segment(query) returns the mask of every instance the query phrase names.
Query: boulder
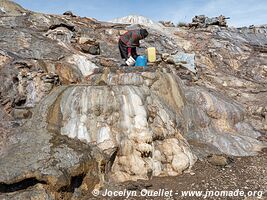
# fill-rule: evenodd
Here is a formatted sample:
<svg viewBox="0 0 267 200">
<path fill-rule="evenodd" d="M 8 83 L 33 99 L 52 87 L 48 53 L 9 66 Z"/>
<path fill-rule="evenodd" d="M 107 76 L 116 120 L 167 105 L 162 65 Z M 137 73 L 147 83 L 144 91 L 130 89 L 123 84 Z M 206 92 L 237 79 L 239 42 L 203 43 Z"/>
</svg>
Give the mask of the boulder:
<svg viewBox="0 0 267 200">
<path fill-rule="evenodd" d="M 82 77 L 81 73 L 74 68 L 73 65 L 66 63 L 57 63 L 56 66 L 56 73 L 58 74 L 60 82 L 63 84 L 68 84 L 81 82 L 81 77 Z"/>
<path fill-rule="evenodd" d="M 219 17 L 214 17 L 210 18 L 205 16 L 206 15 L 197 15 L 199 16 L 195 16 L 192 20 L 192 23 L 189 24 L 189 27 L 192 27 L 205 28 L 209 26 L 217 25 L 223 27 L 227 27 L 227 24 L 226 19 L 230 19 L 229 18 L 222 15 L 218 16 Z"/>
<path fill-rule="evenodd" d="M 72 11 L 67 11 L 62 14 L 64 15 L 73 17 L 77 17 L 78 16 L 74 15 Z"/>
<path fill-rule="evenodd" d="M 39 183 L 48 185 L 53 188 L 53 191 L 58 191 L 63 188 L 71 186 L 71 180 L 75 177 L 89 172 L 95 174 L 96 183 L 100 183 L 103 179 L 101 176 L 98 168 L 93 166 L 98 166 L 98 162 L 102 162 L 103 158 L 97 149 L 89 147 L 89 146 L 78 141 L 68 141 L 68 139 L 55 134 L 57 133 L 50 128 L 46 129 L 46 118 L 42 118 L 49 111 L 43 106 L 37 108 L 33 113 L 32 121 L 24 125 L 24 131 L 21 135 L 21 128 L 9 129 L 12 133 L 7 135 L 5 139 L 5 145 L 0 154 L 1 158 L 0 164 L 1 168 L 6 169 L 0 172 L 0 177 L 1 187 L 5 187 L 7 191 L 16 184 L 27 188 L 29 180 L 31 186 Z M 45 100 L 47 106 L 51 103 L 48 103 L 56 97 L 52 96 Z M 55 123 L 54 119 L 51 115 L 48 119 L 51 127 L 54 122 Z M 89 185 L 87 186 L 93 188 L 95 185 Z M 15 188 L 14 191 L 19 190 Z M 61 89 L 56 92 L 62 91 Z M 97 170 L 94 172 L 91 170 Z"/>
</svg>

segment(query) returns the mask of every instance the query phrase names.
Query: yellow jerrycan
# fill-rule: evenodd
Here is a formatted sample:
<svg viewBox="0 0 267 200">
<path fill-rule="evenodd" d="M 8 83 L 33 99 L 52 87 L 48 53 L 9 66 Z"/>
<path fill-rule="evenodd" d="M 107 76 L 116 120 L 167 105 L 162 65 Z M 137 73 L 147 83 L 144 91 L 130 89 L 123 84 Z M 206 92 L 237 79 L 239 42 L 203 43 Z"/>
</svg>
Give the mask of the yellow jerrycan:
<svg viewBox="0 0 267 200">
<path fill-rule="evenodd" d="M 147 48 L 148 62 L 155 62 L 156 60 L 156 48 L 154 47 L 149 47 Z"/>
</svg>

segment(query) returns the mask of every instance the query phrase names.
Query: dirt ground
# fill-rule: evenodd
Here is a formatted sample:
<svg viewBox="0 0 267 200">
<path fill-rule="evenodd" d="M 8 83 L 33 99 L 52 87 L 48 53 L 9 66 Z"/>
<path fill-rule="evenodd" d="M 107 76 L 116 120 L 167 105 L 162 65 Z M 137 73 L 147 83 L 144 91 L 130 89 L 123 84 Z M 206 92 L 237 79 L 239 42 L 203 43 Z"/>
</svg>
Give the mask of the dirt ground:
<svg viewBox="0 0 267 200">
<path fill-rule="evenodd" d="M 159 199 L 218 199 L 253 200 L 260 199 L 267 200 L 267 149 L 264 149 L 258 156 L 248 157 L 236 157 L 232 158 L 230 163 L 225 166 L 219 166 L 207 159 L 201 161 L 199 160 L 193 167 L 191 171 L 176 177 L 155 177 L 148 181 L 140 180 L 136 182 L 127 182 L 116 185 L 109 185 L 100 192 L 99 194 L 95 191 L 97 195 L 87 194 L 84 199 L 89 199 L 96 200 L 101 199 L 129 199 L 133 200 L 138 199 L 142 200 Z M 191 193 L 191 197 L 185 197 L 182 195 L 182 191 L 204 191 L 201 193 Z M 107 190 L 109 192 L 109 196 L 104 196 Z M 147 195 L 147 190 L 149 190 L 152 196 Z M 132 195 L 127 198 L 127 192 Z M 113 191 L 122 192 L 120 193 L 111 193 Z M 123 195 L 123 197 L 119 197 L 118 195 Z"/>
</svg>

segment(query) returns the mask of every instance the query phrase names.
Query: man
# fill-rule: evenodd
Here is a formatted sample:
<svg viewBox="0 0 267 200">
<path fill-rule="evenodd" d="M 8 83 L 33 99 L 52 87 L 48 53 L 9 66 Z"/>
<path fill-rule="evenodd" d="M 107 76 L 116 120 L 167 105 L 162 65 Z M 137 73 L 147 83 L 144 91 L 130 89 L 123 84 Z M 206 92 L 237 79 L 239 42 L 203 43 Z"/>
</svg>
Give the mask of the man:
<svg viewBox="0 0 267 200">
<path fill-rule="evenodd" d="M 120 36 L 118 44 L 120 52 L 122 58 L 126 60 L 126 64 L 123 65 L 131 65 L 129 62 L 129 60 L 136 60 L 137 56 L 138 56 L 137 54 L 136 47 L 140 47 L 140 43 L 139 41 L 147 37 L 148 35 L 148 33 L 146 29 L 138 29 L 134 30 L 131 30 Z"/>
</svg>

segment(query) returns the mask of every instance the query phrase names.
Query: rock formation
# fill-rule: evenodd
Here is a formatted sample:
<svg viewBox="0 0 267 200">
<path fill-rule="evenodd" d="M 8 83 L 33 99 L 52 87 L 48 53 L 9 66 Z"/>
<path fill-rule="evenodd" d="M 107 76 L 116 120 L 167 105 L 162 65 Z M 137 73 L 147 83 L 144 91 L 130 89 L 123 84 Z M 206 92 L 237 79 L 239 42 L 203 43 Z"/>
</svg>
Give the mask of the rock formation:
<svg viewBox="0 0 267 200">
<path fill-rule="evenodd" d="M 231 19 L 228 17 L 224 17 L 226 16 L 221 15 L 217 17 L 213 17 L 211 18 L 207 17 L 204 15 L 197 15 L 199 16 L 195 16 L 192 20 L 192 23 L 189 24 L 189 27 L 201 28 L 205 27 L 212 26 L 216 25 L 222 27 L 227 27 L 227 24 L 226 19 Z"/>
<path fill-rule="evenodd" d="M 222 28 L 217 26 L 194 30 L 165 27 L 159 32 L 153 27 L 146 27 L 151 35 L 145 40 L 146 46 L 156 46 L 159 55 L 156 63 L 151 64 L 148 68 L 121 68 L 117 41 L 120 33 L 128 29 L 128 24 L 101 22 L 94 19 L 68 15 L 52 15 L 37 13 L 25 10 L 9 1 L 0 4 L 5 13 L 1 14 L 0 31 L 0 79 L 2 83 L 0 87 L 0 125 L 0 188 L 0 198 L 13 199 L 22 199 L 29 194 L 39 199 L 55 199 L 62 193 L 66 194 L 66 200 L 77 189 L 89 191 L 110 182 L 118 182 L 141 179 L 149 179 L 153 176 L 176 176 L 191 168 L 196 160 L 212 153 L 236 156 L 256 155 L 267 144 L 259 138 L 266 138 L 267 122 L 266 82 L 267 78 L 266 47 L 267 27 L 241 28 Z M 187 59 L 175 59 L 181 55 L 194 55 Z M 197 71 L 188 70 L 193 65 Z"/>
<path fill-rule="evenodd" d="M 168 27 L 175 27 L 174 23 L 170 21 L 159 21 L 159 24 L 160 22 L 163 26 Z"/>
</svg>

